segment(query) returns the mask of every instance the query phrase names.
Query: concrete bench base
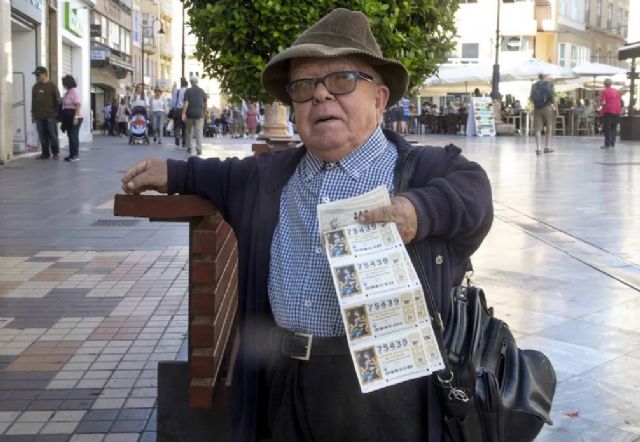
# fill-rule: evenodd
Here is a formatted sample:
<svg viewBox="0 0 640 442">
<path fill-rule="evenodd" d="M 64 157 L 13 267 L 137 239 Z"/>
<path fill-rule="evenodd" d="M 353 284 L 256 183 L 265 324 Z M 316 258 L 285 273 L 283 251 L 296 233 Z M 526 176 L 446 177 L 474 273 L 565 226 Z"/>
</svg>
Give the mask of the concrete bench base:
<svg viewBox="0 0 640 442">
<path fill-rule="evenodd" d="M 213 408 L 191 408 L 189 404 L 190 382 L 189 366 L 187 361 L 163 361 L 158 363 L 158 405 L 157 428 L 157 442 L 228 442 L 232 441 L 229 411 L 225 398 L 225 382 L 217 382 L 214 388 L 214 396 L 218 399 L 213 401 Z"/>
</svg>

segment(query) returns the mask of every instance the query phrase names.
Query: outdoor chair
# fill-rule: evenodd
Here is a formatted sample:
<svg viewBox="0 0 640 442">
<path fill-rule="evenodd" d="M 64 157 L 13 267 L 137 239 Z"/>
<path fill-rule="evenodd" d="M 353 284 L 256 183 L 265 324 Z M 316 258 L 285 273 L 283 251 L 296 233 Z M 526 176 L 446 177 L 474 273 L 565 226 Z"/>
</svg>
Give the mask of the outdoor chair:
<svg viewBox="0 0 640 442">
<path fill-rule="evenodd" d="M 554 133 L 556 134 L 561 133 L 562 135 L 566 135 L 565 116 L 563 115 L 556 115 L 555 120 Z"/>
<path fill-rule="evenodd" d="M 594 124 L 594 115 L 583 115 L 577 115 L 576 126 L 576 134 L 579 135 L 582 133 L 586 133 L 588 135 L 595 135 Z"/>
</svg>

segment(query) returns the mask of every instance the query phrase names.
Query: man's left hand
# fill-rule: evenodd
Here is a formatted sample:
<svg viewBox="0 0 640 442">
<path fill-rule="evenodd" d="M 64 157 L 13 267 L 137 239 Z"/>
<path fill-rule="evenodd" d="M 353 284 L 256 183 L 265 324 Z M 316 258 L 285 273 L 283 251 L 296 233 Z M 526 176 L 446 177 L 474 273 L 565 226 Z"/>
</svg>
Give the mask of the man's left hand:
<svg viewBox="0 0 640 442">
<path fill-rule="evenodd" d="M 395 222 L 404 243 L 407 244 L 415 238 L 417 231 L 417 217 L 415 209 L 412 203 L 407 198 L 400 196 L 396 196 L 391 199 L 391 204 L 380 208 L 374 209 L 360 215 L 359 223 L 370 224 L 380 222 Z"/>
</svg>

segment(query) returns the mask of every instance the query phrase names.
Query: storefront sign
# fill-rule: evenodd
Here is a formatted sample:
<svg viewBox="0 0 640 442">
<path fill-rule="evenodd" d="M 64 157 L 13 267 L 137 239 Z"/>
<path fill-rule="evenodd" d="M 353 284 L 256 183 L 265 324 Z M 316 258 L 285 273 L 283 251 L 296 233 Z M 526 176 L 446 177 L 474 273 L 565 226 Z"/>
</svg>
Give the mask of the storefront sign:
<svg viewBox="0 0 640 442">
<path fill-rule="evenodd" d="M 109 54 L 109 50 L 105 48 L 102 48 L 98 49 L 91 49 L 90 52 L 90 59 L 96 61 L 102 61 L 106 60 Z"/>
<path fill-rule="evenodd" d="M 507 38 L 506 43 L 507 49 L 510 51 L 519 51 L 521 48 L 522 43 L 520 38 L 518 37 L 512 37 L 508 39 Z"/>
<path fill-rule="evenodd" d="M 77 9 L 71 8 L 70 4 L 66 1 L 65 5 L 64 24 L 64 28 L 77 36 L 82 37 L 82 24 L 78 15 Z"/>
<path fill-rule="evenodd" d="M 43 8 L 42 4 L 42 0 L 11 0 L 11 7 L 16 10 L 27 16 L 35 22 L 38 23 L 42 23 L 42 12 Z"/>
<path fill-rule="evenodd" d="M 90 27 L 90 37 L 93 38 L 95 37 L 100 38 L 102 35 L 102 25 L 100 24 L 91 24 Z"/>
</svg>

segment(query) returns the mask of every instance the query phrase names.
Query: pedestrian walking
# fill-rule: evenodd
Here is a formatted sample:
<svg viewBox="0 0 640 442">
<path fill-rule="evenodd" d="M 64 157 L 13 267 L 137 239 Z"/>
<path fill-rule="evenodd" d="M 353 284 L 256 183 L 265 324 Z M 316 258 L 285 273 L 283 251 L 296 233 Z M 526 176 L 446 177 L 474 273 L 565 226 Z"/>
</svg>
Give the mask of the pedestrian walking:
<svg viewBox="0 0 640 442">
<path fill-rule="evenodd" d="M 621 102 L 621 97 L 619 91 L 612 87 L 612 83 L 610 78 L 605 78 L 604 83 L 605 87 L 600 96 L 600 100 L 602 104 L 601 113 L 604 138 L 604 144 L 600 147 L 604 149 L 610 148 L 614 148 L 617 134 L 617 128 L 620 114 L 622 109 Z"/>
<path fill-rule="evenodd" d="M 112 100 L 111 105 L 110 126 L 110 130 L 109 135 L 113 136 L 117 135 L 118 126 L 117 119 L 118 101 L 116 97 L 115 96 Z"/>
<path fill-rule="evenodd" d="M 62 109 L 61 130 L 67 133 L 69 144 L 69 154 L 64 161 L 75 162 L 79 160 L 79 132 L 83 119 L 81 115 L 81 96 L 77 88 L 77 84 L 73 76 L 67 75 L 62 78 L 62 84 L 66 91 L 62 101 Z"/>
<path fill-rule="evenodd" d="M 397 103 L 407 91 L 410 76 L 401 62 L 383 57 L 364 13 L 337 8 L 303 33 L 291 46 L 274 56 L 262 72 L 262 85 L 275 99 L 293 107 L 303 147 L 244 159 L 191 159 L 187 162 L 150 157 L 131 166 L 122 178 L 123 190 L 130 194 L 146 190 L 199 195 L 212 201 L 235 231 L 239 249 L 238 356 L 234 366 L 231 400 L 234 440 L 411 442 L 448 440 L 445 419 L 431 377 L 414 379 L 363 395 L 355 373 L 328 260 L 323 253 L 316 212 L 318 202 L 354 197 L 384 184 L 393 196 L 391 206 L 364 211 L 358 220 L 365 224 L 395 220 L 404 243 L 411 243 L 413 264 L 424 271 L 442 318 L 450 318 L 450 291 L 463 280 L 470 255 L 479 247 L 490 228 L 493 217 L 490 183 L 481 166 L 464 158 L 457 147 L 420 149 L 411 175 L 404 160 L 411 146 L 402 135 L 379 128 L 384 108 L 390 103 Z M 401 176 L 413 175 L 408 188 L 400 188 Z"/>
<path fill-rule="evenodd" d="M 255 136 L 258 123 L 259 115 L 255 109 L 255 105 L 250 105 L 246 117 L 246 125 L 250 135 Z"/>
<path fill-rule="evenodd" d="M 180 140 L 182 140 L 182 146 L 186 148 L 186 132 L 184 123 L 182 119 L 182 114 L 184 103 L 184 97 L 186 93 L 188 84 L 185 78 L 181 78 L 181 87 L 173 92 L 171 102 L 172 111 L 171 111 L 174 122 L 174 137 L 176 146 L 180 146 Z"/>
<path fill-rule="evenodd" d="M 198 155 L 202 154 L 203 125 L 204 119 L 204 112 L 207 107 L 207 96 L 204 90 L 198 86 L 198 78 L 194 76 L 190 79 L 191 87 L 185 91 L 182 114 L 182 121 L 186 123 L 186 143 L 187 151 L 191 154 L 194 132 L 196 139 L 196 151 Z"/>
<path fill-rule="evenodd" d="M 152 118 L 152 125 L 154 133 L 154 142 L 158 141 L 158 144 L 162 144 L 162 138 L 166 116 L 168 112 L 168 102 L 162 94 L 162 90 L 157 86 L 154 90 L 154 95 L 151 100 L 150 107 Z"/>
<path fill-rule="evenodd" d="M 554 86 L 547 75 L 539 74 L 539 80 L 533 84 L 531 89 L 530 98 L 534 106 L 534 128 L 536 140 L 536 155 L 542 154 L 541 145 L 541 134 L 543 127 L 546 129 L 544 153 L 548 153 L 555 152 L 551 147 L 551 141 L 555 123 L 556 102 Z"/>
<path fill-rule="evenodd" d="M 116 117 L 119 129 L 118 132 L 120 136 L 127 136 L 127 124 L 129 116 L 131 113 L 126 102 L 126 98 L 121 98 L 120 103 L 117 110 L 117 115 Z"/>
<path fill-rule="evenodd" d="M 57 114 L 60 101 L 60 94 L 56 85 L 49 80 L 47 69 L 42 66 L 38 66 L 33 73 L 36 77 L 36 82 L 32 89 L 32 99 L 31 116 L 36 125 L 41 146 L 41 155 L 37 157 L 38 159 L 59 158 L 59 145 L 57 127 Z"/>
<path fill-rule="evenodd" d="M 107 135 L 111 133 L 111 122 L 112 106 L 110 102 L 107 102 L 103 108 L 102 113 L 103 111 L 103 121 L 104 119 L 102 130 L 103 128 L 103 135 Z"/>
</svg>

